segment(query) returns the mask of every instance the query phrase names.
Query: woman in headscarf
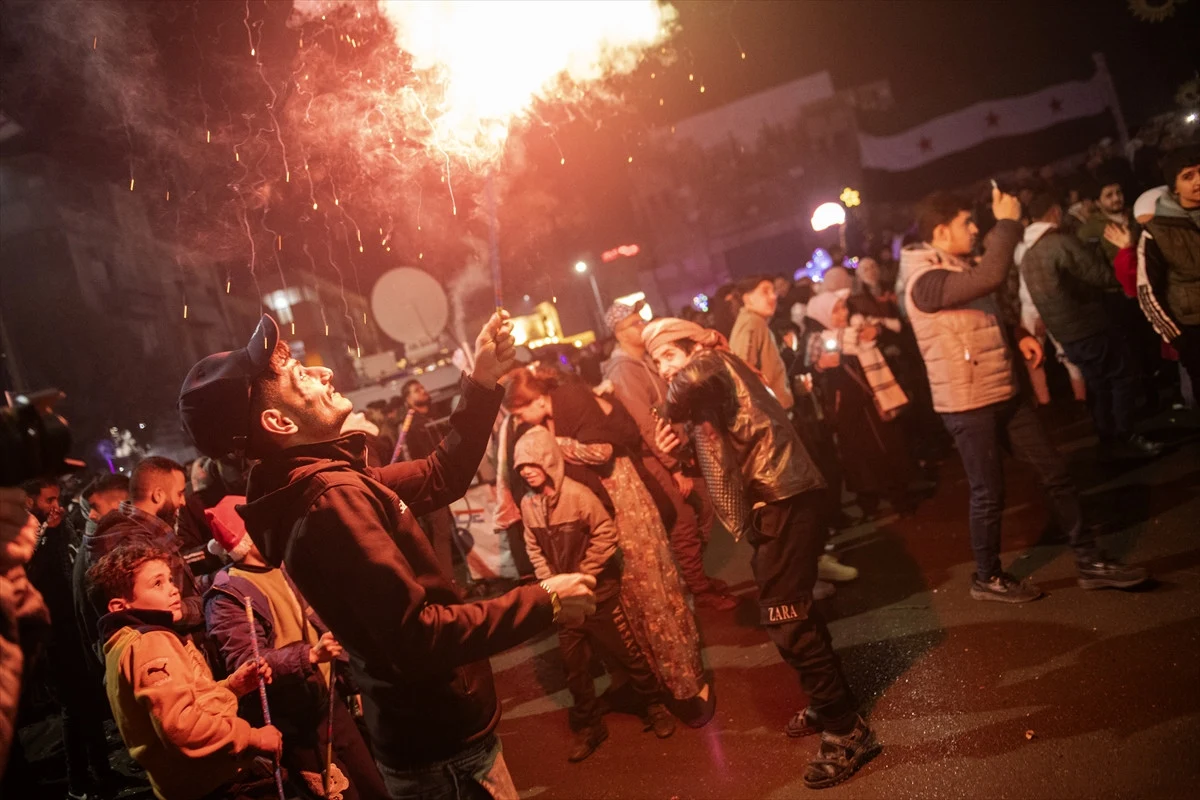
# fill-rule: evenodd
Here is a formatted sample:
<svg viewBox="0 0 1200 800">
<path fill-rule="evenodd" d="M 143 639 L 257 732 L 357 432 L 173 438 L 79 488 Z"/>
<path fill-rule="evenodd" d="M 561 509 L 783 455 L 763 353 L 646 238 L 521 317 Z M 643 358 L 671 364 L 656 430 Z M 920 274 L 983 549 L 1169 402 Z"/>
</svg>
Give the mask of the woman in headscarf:
<svg viewBox="0 0 1200 800">
<path fill-rule="evenodd" d="M 708 722 L 715 710 L 715 693 L 705 681 L 697 625 L 671 554 L 662 517 L 647 486 L 636 470 L 632 456 L 639 453 L 643 443 L 635 422 L 619 404 L 609 403 L 606 408 L 587 386 L 543 368 L 536 371 L 527 368 L 512 371 L 506 379 L 505 408 L 524 424 L 545 426 L 554 434 L 566 461 L 566 475 L 591 488 L 612 512 L 624 561 L 621 596 L 632 633 L 662 681 L 677 701 L 675 710 L 686 723 L 696 728 Z"/>
<path fill-rule="evenodd" d="M 860 507 L 866 516 L 876 515 L 881 497 L 886 497 L 897 512 L 910 513 L 916 505 L 906 490 L 915 469 L 901 429 L 894 421 L 908 405 L 908 398 L 895 379 L 887 362 L 878 348 L 878 326 L 867 322 L 858 314 L 852 319 L 848 305 L 849 289 L 818 294 L 808 305 L 806 314 L 824 329 L 810 335 L 806 351 L 808 362 L 814 373 L 814 386 L 821 401 L 825 416 L 834 426 L 846 485 L 857 494 Z"/>
</svg>

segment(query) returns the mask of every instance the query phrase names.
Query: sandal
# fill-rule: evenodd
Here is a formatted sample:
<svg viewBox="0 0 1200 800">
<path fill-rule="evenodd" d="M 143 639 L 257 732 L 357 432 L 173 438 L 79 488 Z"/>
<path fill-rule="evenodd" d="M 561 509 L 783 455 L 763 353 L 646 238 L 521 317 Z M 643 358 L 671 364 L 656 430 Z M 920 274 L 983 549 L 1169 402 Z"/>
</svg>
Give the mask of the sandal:
<svg viewBox="0 0 1200 800">
<path fill-rule="evenodd" d="M 799 738 L 821 732 L 822 726 L 819 719 L 810 707 L 806 707 L 797 711 L 785 726 L 785 734 L 790 738 Z"/>
<path fill-rule="evenodd" d="M 808 764 L 803 777 L 806 787 L 812 789 L 828 788 L 847 780 L 860 768 L 880 752 L 881 748 L 874 734 L 863 719 L 859 717 L 853 730 L 844 736 L 826 732 L 821 733 L 821 741 L 816 758 Z"/>
</svg>

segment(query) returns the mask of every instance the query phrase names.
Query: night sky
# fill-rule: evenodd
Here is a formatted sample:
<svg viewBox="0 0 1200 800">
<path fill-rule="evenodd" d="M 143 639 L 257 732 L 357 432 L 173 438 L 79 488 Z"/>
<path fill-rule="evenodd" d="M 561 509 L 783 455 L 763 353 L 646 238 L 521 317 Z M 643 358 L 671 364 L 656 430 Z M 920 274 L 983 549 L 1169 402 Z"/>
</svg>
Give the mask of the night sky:
<svg viewBox="0 0 1200 800">
<path fill-rule="evenodd" d="M 1178 84 L 1196 75 L 1195 35 L 1200 29 L 1200 2 L 1187 3 L 1167 22 L 1147 23 L 1134 18 L 1124 0 L 1041 2 L 1026 0 L 847 0 L 819 2 L 740 2 L 678 2 L 680 31 L 670 43 L 667 65 L 652 57 L 633 75 L 614 83 L 625 99 L 624 108 L 573 116 L 549 114 L 522 137 L 527 156 L 501 209 L 506 281 L 536 280 L 549 267 L 644 236 L 629 206 L 630 178 L 653 128 L 790 80 L 827 69 L 837 90 L 883 79 L 890 81 L 895 107 L 858 115 L 861 128 L 872 133 L 891 133 L 983 99 L 1022 94 L 1056 82 L 1092 74 L 1091 52 L 1105 53 L 1132 131 L 1147 117 L 1171 108 Z M 181 140 L 203 128 L 200 105 L 189 99 L 201 78 L 206 81 L 204 119 L 261 114 L 252 127 L 263 128 L 261 90 L 246 59 L 245 13 L 262 22 L 261 49 L 269 78 L 286 80 L 286 70 L 296 52 L 295 31 L 284 27 L 290 3 L 113 3 L 112 8 L 151 16 L 153 37 L 146 54 L 173 105 L 158 120 L 178 127 Z M 83 101 L 101 95 L 72 73 L 82 57 L 76 52 L 54 70 L 6 70 L 0 107 L 31 130 L 23 146 L 47 150 L 73 166 L 119 182 L 135 171 L 149 192 L 225 191 L 232 163 L 213 168 L 178 170 L 166 156 L 150 153 L 154 132 L 124 129 L 119 120 L 82 113 Z M 470 213 L 453 218 L 437 165 L 428 153 L 406 152 L 409 163 L 427 162 L 412 185 L 421 185 L 422 230 L 410 218 L 391 241 L 394 251 L 366 252 L 359 265 L 367 277 L 397 260 L 441 269 L 467 258 L 461 245 Z M 241 224 L 231 218 L 218 228 L 210 209 L 223 207 L 218 196 L 190 218 L 164 205 L 158 216 L 211 251 L 242 259 Z M 276 209 L 293 200 L 298 208 L 271 224 L 286 235 L 304 228 L 307 197 L 290 197 L 265 178 L 256 190 Z M 24 36 L 5 24 L 4 66 L 63 42 Z M 478 176 L 458 170 L 463 197 L 478 196 Z M 4 15 L 43 4 L 2 0 Z M 409 218 L 419 201 L 407 196 L 396 203 Z M 377 213 L 363 224 L 376 228 Z"/>
</svg>

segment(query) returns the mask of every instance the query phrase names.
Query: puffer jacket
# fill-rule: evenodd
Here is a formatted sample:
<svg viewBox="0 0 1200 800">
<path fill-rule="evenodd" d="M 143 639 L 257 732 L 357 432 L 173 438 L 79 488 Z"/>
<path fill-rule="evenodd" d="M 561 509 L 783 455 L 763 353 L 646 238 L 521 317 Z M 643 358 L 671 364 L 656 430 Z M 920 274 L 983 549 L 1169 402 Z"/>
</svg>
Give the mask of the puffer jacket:
<svg viewBox="0 0 1200 800">
<path fill-rule="evenodd" d="M 540 467 L 547 475 L 547 487 L 541 491 L 530 491 L 522 498 L 521 507 L 526 548 L 537 578 L 544 579 L 556 574 L 579 572 L 597 577 L 595 592 L 598 601 L 612 597 L 620 591 L 621 564 L 616 525 L 601 502 L 587 487 L 565 476 L 563 456 L 554 436 L 544 427 L 537 426 L 526 432 L 515 445 L 514 468 L 529 464 Z"/>
<path fill-rule="evenodd" d="M 223 681 L 215 681 L 202 654 L 193 644 L 170 629 L 170 612 L 131 610 L 106 614 L 99 623 L 105 644 L 107 694 L 120 734 L 132 757 L 145 769 L 157 797 L 172 800 L 188 800 L 205 796 L 252 768 L 254 756 L 266 753 L 264 732 L 237 716 L 238 699 Z"/>
<path fill-rule="evenodd" d="M 730 352 L 707 348 L 696 353 L 669 383 L 665 413 L 671 421 L 688 423 L 698 463 L 710 491 L 717 516 L 736 539 L 740 539 L 751 526 L 750 512 L 756 505 L 779 501 L 826 486 L 824 479 L 796 433 L 784 409 L 749 366 Z"/>
<path fill-rule="evenodd" d="M 1139 304 L 1157 332 L 1169 342 L 1181 335 L 1181 325 L 1200 325 L 1200 224 L 1171 194 L 1159 198 L 1154 217 L 1147 222 L 1137 246 L 1137 287 Z"/>
<path fill-rule="evenodd" d="M 992 291 L 961 305 L 932 312 L 923 312 L 913 300 L 913 292 L 922 277 L 935 270 L 962 272 L 970 268 L 958 259 L 943 253 L 930 245 L 922 243 L 908 246 L 901 252 L 901 273 L 905 278 L 906 307 L 926 369 L 935 412 L 953 413 L 971 410 L 1011 399 L 1018 394 L 1012 355 L 1001 319 L 1001 310 Z"/>
<path fill-rule="evenodd" d="M 1026 230 L 1023 249 L 1017 261 L 1020 273 L 1036 308 L 1049 333 L 1060 343 L 1071 343 L 1106 331 L 1109 326 L 1104 298 L 1106 294 L 1120 292 L 1121 288 L 1112 268 L 1099 251 L 1072 236 L 1044 223 L 1033 223 Z"/>
<path fill-rule="evenodd" d="M 271 667 L 272 681 L 267 690 L 275 724 L 284 734 L 289 746 L 296 744 L 295 739 L 315 742 L 318 723 L 326 718 L 327 684 L 319 667 L 311 663 L 309 657 L 311 645 L 303 640 L 281 645 L 277 640 L 275 616 L 269 598 L 252 577 L 256 572 L 271 572 L 266 568 L 259 569 L 241 565 L 236 573 L 229 566 L 218 572 L 205 596 L 206 628 L 224 660 L 225 671 L 230 672 L 253 658 L 255 638 L 258 645 L 258 651 Z M 327 629 L 283 574 L 296 596 L 305 618 L 318 637 Z M 257 721 L 261 718 L 261 707 L 257 695 L 242 700 L 242 716 Z M 248 624 L 244 608 L 245 597 L 250 597 L 254 622 L 253 631 Z"/>
</svg>

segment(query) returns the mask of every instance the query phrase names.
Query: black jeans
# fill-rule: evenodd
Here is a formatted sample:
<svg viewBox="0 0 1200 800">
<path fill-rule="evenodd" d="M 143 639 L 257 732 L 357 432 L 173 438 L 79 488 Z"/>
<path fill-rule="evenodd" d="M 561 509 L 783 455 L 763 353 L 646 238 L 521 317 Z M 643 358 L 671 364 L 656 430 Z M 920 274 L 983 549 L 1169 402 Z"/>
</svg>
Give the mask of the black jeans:
<svg viewBox="0 0 1200 800">
<path fill-rule="evenodd" d="M 825 534 L 820 518 L 824 497 L 821 489 L 762 506 L 754 511 L 753 525 L 747 539 L 753 548 L 751 567 L 759 590 L 760 620 L 784 661 L 797 671 L 801 688 L 810 697 L 810 707 L 828 731 L 848 732 L 857 720 L 857 704 L 844 676 L 840 660 L 833 649 L 830 633 L 821 613 L 813 604 L 812 591 L 817 575 L 817 561 L 824 548 Z"/>
<path fill-rule="evenodd" d="M 941 414 L 944 424 L 955 440 L 966 472 L 970 488 L 970 537 L 979 579 L 985 580 L 1001 572 L 1000 551 L 1001 524 L 1005 492 L 1003 458 L 1006 449 L 1033 468 L 1041 485 L 1049 497 L 1054 518 L 1080 559 L 1095 557 L 1094 538 L 1083 525 L 1082 510 L 1078 491 L 1068 472 L 1065 460 L 1049 440 L 1033 409 L 1019 396 L 1010 400 L 965 412 Z"/>
<path fill-rule="evenodd" d="M 1071 342 L 1060 342 L 1067 357 L 1083 374 L 1088 388 L 1090 407 L 1096 431 L 1102 442 L 1126 437 L 1133 433 L 1138 394 L 1138 374 L 1133 363 L 1128 342 L 1111 329 Z"/>
<path fill-rule="evenodd" d="M 567 675 L 567 683 L 574 701 L 568 717 L 571 730 L 579 730 L 596 725 L 601 718 L 590 668 L 593 653 L 599 656 L 605 665 L 627 677 L 642 706 L 661 701 L 663 694 L 661 683 L 634 638 L 621 605 L 618 592 L 609 598 L 598 602 L 596 612 L 585 619 L 582 625 L 575 627 L 560 627 L 559 644 Z"/>
</svg>

